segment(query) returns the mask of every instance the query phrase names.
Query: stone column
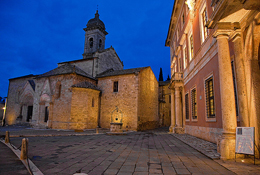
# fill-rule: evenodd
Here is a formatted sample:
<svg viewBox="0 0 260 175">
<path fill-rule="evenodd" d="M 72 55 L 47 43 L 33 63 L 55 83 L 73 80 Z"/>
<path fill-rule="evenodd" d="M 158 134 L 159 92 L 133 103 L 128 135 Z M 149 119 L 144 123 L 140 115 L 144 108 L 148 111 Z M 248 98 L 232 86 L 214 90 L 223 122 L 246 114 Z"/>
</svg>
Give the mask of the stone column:
<svg viewBox="0 0 260 175">
<path fill-rule="evenodd" d="M 235 61 L 235 66 L 236 78 L 237 88 L 238 106 L 239 110 L 240 122 L 242 127 L 249 127 L 248 112 L 248 106 L 247 95 L 246 82 L 244 61 L 242 55 L 243 50 L 242 45 L 241 37 L 239 33 L 238 34 L 237 32 L 233 38 L 234 45 Z"/>
<path fill-rule="evenodd" d="M 171 89 L 171 125 L 169 129 L 169 132 L 174 132 L 174 128 L 176 124 L 175 111 L 175 94 L 174 89 Z"/>
<path fill-rule="evenodd" d="M 228 39 L 228 35 L 226 35 L 221 33 L 217 35 L 218 52 L 219 72 L 220 88 L 221 102 L 222 120 L 223 130 L 222 137 L 220 143 L 220 149 L 221 159 L 233 159 L 235 156 L 235 132 L 237 125 L 235 106 L 234 86 L 233 83 L 231 63 L 230 56 Z"/>
<path fill-rule="evenodd" d="M 175 113 L 176 121 L 176 125 L 174 129 L 174 132 L 178 134 L 180 134 L 184 133 L 183 127 L 182 110 L 181 95 L 181 87 L 177 86 L 175 88 Z"/>
<path fill-rule="evenodd" d="M 49 105 L 49 118 L 47 122 L 47 126 L 48 128 L 52 128 L 53 114 L 53 102 L 50 102 Z"/>
</svg>

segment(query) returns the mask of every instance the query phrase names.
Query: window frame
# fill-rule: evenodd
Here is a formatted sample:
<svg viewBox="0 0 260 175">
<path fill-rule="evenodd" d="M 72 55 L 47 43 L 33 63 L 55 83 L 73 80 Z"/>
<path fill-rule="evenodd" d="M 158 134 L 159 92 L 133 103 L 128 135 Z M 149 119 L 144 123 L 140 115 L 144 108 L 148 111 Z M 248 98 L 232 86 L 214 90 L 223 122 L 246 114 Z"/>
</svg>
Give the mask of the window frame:
<svg viewBox="0 0 260 175">
<path fill-rule="evenodd" d="M 197 94 L 197 90 L 195 86 L 192 90 L 191 88 L 191 117 L 192 121 L 198 121 L 198 109 Z M 193 92 L 194 93 L 195 90 L 195 96 L 194 96 Z"/>
<path fill-rule="evenodd" d="M 211 75 L 207 76 L 204 80 L 204 85 L 205 99 L 205 103 L 206 121 L 210 121 L 208 122 L 212 121 L 212 122 L 216 121 L 216 107 L 215 98 L 214 83 L 214 77 L 212 73 Z M 212 79 L 212 85 L 213 97 L 211 97 L 212 100 L 213 98 L 213 101 L 214 105 L 213 103 L 214 111 L 214 116 L 210 117 L 209 116 L 208 114 L 210 110 L 209 106 L 208 108 L 209 105 L 207 104 L 211 103 L 207 101 L 210 99 L 208 96 L 208 93 L 207 84 L 205 83 L 209 82 L 210 79 Z"/>
<path fill-rule="evenodd" d="M 187 91 L 184 98 L 185 100 L 185 119 L 186 121 L 190 121 L 190 117 L 189 104 L 189 94 Z"/>
<path fill-rule="evenodd" d="M 185 70 L 188 66 L 187 52 L 186 42 L 184 42 L 182 52 L 183 50 L 183 70 Z"/>
<path fill-rule="evenodd" d="M 194 39 L 192 30 L 191 29 L 188 35 L 188 39 L 189 51 L 189 61 L 191 61 L 194 57 Z M 192 37 L 192 44 L 190 38 Z M 192 45 L 192 50 L 191 48 Z"/>
<path fill-rule="evenodd" d="M 119 88 L 118 87 L 118 81 L 114 81 L 113 84 L 113 92 L 116 93 L 117 93 Z"/>
<path fill-rule="evenodd" d="M 93 96 L 92 101 L 92 107 L 95 107 L 95 101 Z"/>
<path fill-rule="evenodd" d="M 206 5 L 206 1 L 204 0 L 202 3 L 201 7 L 200 8 L 199 14 L 199 18 L 200 32 L 201 44 L 205 42 L 204 41 L 208 38 L 209 34 L 209 30 L 205 27 L 204 23 L 203 16 L 202 16 L 205 11 L 207 13 L 205 13 L 208 21 L 208 11 Z M 205 29 L 206 28 L 207 34 L 206 36 L 205 34 Z M 205 25 L 207 22 L 206 20 Z"/>
</svg>

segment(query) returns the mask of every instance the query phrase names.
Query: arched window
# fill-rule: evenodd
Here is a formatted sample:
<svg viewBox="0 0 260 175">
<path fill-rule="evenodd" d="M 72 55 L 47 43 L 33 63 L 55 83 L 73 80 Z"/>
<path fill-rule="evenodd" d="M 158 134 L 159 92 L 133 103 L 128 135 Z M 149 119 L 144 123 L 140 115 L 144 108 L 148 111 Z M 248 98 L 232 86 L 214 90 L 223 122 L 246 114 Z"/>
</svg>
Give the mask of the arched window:
<svg viewBox="0 0 260 175">
<path fill-rule="evenodd" d="M 90 48 L 94 47 L 93 46 L 93 38 L 90 38 L 89 41 Z"/>
<path fill-rule="evenodd" d="M 94 98 L 92 98 L 92 107 L 94 107 Z"/>
<path fill-rule="evenodd" d="M 101 49 L 102 45 L 102 40 L 100 38 L 99 43 L 99 49 Z"/>
<path fill-rule="evenodd" d="M 58 98 L 60 98 L 61 94 L 61 84 L 59 85 L 58 94 Z"/>
<path fill-rule="evenodd" d="M 61 94 L 61 90 L 62 88 L 61 83 L 59 80 L 56 84 L 55 92 L 56 96 L 56 99 L 60 98 Z"/>
</svg>

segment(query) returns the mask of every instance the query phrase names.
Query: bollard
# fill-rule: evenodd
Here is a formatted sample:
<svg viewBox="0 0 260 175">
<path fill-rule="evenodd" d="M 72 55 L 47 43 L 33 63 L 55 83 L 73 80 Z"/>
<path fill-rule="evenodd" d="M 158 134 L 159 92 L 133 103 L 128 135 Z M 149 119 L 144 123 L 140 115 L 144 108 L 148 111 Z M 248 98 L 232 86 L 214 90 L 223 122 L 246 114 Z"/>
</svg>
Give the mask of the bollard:
<svg viewBox="0 0 260 175">
<path fill-rule="evenodd" d="M 27 138 L 23 138 L 22 141 L 21 152 L 20 159 L 23 160 L 27 159 L 28 151 L 28 139 Z"/>
<path fill-rule="evenodd" d="M 6 143 L 10 143 L 9 135 L 9 131 L 6 131 L 5 142 Z"/>
<path fill-rule="evenodd" d="M 97 127 L 96 130 L 96 134 L 100 133 L 99 132 L 99 127 Z"/>
</svg>

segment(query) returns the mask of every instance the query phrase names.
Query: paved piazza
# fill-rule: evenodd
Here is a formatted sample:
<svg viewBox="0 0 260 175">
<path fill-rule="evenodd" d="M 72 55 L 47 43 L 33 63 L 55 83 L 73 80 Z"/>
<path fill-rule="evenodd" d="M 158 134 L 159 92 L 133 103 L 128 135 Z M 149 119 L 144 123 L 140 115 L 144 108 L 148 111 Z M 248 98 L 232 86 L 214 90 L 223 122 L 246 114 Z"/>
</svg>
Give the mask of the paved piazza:
<svg viewBox="0 0 260 175">
<path fill-rule="evenodd" d="M 235 174 L 217 163 L 179 140 L 172 135 L 164 132 L 155 132 L 147 131 L 145 132 L 133 132 L 126 135 L 113 135 L 97 134 L 82 136 L 70 136 L 48 137 L 29 137 L 29 157 L 42 172 L 47 175 L 56 174 L 67 175 L 71 175 L 77 172 L 85 173 L 89 175 L 113 174 L 124 175 L 136 175 L 161 174 L 165 175 L 184 174 L 206 174 L 210 175 L 217 174 Z M 21 145 L 21 137 L 11 138 L 11 143 L 18 147 Z"/>
</svg>

